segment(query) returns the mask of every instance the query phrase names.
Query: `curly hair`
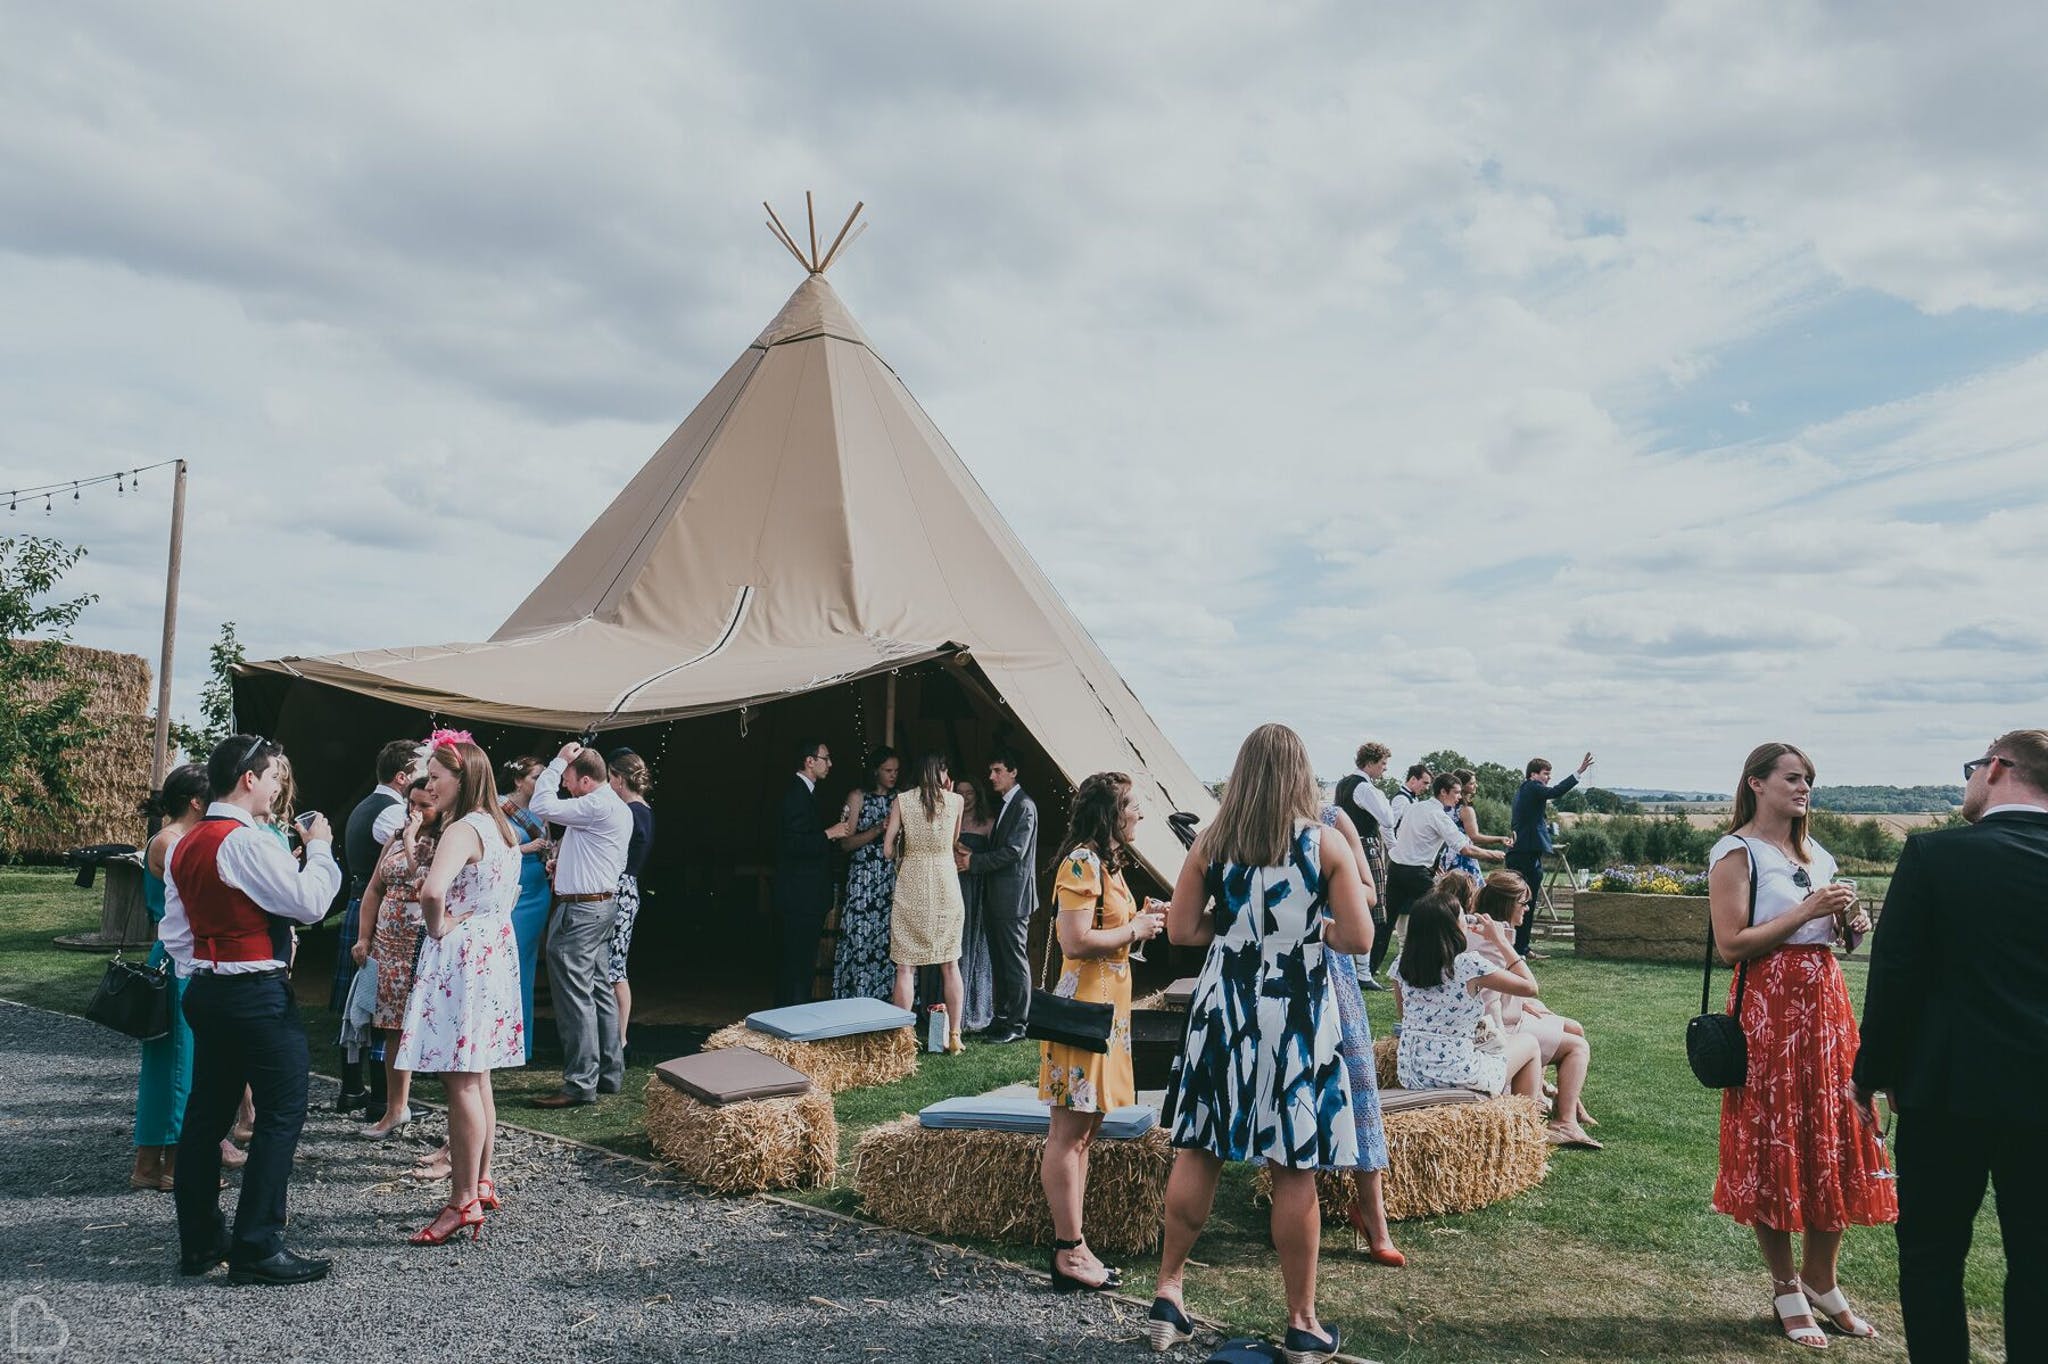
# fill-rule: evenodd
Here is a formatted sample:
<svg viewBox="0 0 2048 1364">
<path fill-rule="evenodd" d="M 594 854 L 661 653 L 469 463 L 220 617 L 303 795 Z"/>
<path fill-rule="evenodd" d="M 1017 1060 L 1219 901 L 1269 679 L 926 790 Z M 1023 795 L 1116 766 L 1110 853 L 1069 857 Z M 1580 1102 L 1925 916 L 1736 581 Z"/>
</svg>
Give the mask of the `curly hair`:
<svg viewBox="0 0 2048 1364">
<path fill-rule="evenodd" d="M 1063 846 L 1067 852 L 1084 847 L 1094 851 L 1108 870 L 1121 870 L 1131 859 L 1131 849 L 1123 834 L 1124 819 L 1133 786 L 1132 778 L 1124 772 L 1101 772 L 1085 778 L 1077 788 L 1072 801 L 1069 828 Z"/>
</svg>

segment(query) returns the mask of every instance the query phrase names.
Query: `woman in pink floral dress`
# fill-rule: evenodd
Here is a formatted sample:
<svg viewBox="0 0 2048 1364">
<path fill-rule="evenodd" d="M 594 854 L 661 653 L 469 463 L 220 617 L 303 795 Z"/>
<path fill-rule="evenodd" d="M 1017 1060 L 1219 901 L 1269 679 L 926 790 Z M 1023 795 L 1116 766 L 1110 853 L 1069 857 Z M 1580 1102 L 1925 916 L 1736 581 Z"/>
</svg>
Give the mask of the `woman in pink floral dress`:
<svg viewBox="0 0 2048 1364">
<path fill-rule="evenodd" d="M 490 1175 L 496 1112 L 489 1071 L 524 1064 L 524 1034 L 516 936 L 510 918 L 519 889 L 519 841 L 502 812 L 490 760 L 466 733 L 437 732 L 427 774 L 437 805 L 448 810 L 444 831 L 421 891 L 426 933 L 398 1047 L 402 1068 L 440 1074 L 448 1096 L 451 1196 L 434 1221 L 411 1238 L 418 1244 L 440 1244 L 467 1227 L 474 1237 L 487 1209 L 499 1206 Z"/>
</svg>

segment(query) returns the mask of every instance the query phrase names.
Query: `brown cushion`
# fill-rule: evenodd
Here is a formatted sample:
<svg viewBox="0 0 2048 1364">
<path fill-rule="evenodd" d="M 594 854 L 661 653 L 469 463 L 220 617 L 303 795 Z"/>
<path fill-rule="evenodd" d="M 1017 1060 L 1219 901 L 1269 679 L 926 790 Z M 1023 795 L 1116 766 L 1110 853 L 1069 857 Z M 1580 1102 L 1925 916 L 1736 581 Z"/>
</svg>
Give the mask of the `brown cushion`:
<svg viewBox="0 0 2048 1364">
<path fill-rule="evenodd" d="M 1198 978 L 1191 976 L 1178 979 L 1170 983 L 1164 991 L 1164 998 L 1170 1004 L 1185 1008 L 1191 1001 Z"/>
<path fill-rule="evenodd" d="M 730 1047 L 660 1062 L 655 1071 L 664 1082 L 703 1102 L 719 1106 L 759 1099 L 807 1093 L 812 1085 L 807 1075 L 772 1057 L 745 1047 Z"/>
<path fill-rule="evenodd" d="M 1378 1091 L 1382 1113 L 1387 1114 L 1438 1107 L 1479 1103 L 1485 1097 L 1473 1090 L 1461 1088 L 1417 1089 L 1383 1088 Z"/>
</svg>

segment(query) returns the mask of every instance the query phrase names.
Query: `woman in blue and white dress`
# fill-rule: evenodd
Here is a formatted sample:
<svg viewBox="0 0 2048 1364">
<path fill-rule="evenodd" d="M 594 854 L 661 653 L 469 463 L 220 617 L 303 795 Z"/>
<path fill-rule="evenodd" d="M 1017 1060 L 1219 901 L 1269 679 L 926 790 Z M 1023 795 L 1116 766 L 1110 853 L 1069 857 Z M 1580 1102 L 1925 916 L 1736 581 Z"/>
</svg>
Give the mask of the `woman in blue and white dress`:
<svg viewBox="0 0 2048 1364">
<path fill-rule="evenodd" d="M 894 749 L 883 747 L 869 754 L 863 784 L 848 794 L 842 818 L 854 831 L 838 841 L 841 849 L 850 853 L 833 966 L 833 997 L 890 999 L 895 991 L 896 967 L 890 956 L 891 916 L 898 866 L 884 854 L 883 834 L 901 771 L 901 759 Z"/>
<path fill-rule="evenodd" d="M 1282 1346 L 1293 1361 L 1327 1361 L 1341 1348 L 1340 1332 L 1317 1321 L 1313 1290 L 1320 1230 L 1315 1171 L 1358 1166 L 1358 1136 L 1330 964 L 1334 954 L 1368 950 L 1372 937 L 1365 884 L 1341 835 L 1320 825 L 1321 792 L 1301 738 L 1286 726 L 1270 724 L 1253 731 L 1241 747 L 1220 807 L 1184 861 L 1167 914 L 1172 942 L 1208 948 L 1190 1003 L 1185 1059 L 1176 1092 L 1175 1162 L 1166 1193 L 1164 1248 L 1147 1336 L 1162 1351 L 1192 1336 L 1181 1289 L 1186 1263 L 1209 1213 L 1224 1161 L 1264 1161 L 1273 1184 L 1272 1229 L 1288 1297 L 1288 1328 Z"/>
</svg>

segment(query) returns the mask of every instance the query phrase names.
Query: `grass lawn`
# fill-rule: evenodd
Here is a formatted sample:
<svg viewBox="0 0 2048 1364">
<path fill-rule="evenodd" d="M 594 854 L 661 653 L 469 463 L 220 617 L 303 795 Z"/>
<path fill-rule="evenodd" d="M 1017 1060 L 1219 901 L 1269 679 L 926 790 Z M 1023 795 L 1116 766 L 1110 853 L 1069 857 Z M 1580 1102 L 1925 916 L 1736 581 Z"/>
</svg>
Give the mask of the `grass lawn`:
<svg viewBox="0 0 2048 1364">
<path fill-rule="evenodd" d="M 1559 1153 L 1538 1190 L 1476 1214 L 1395 1225 L 1410 1266 L 1398 1271 L 1371 1266 L 1351 1252 L 1348 1228 L 1327 1229 L 1318 1293 L 1324 1316 L 1344 1327 L 1355 1351 L 1382 1360 L 1738 1361 L 1794 1357 L 1767 1321 L 1768 1283 L 1748 1231 L 1706 1210 L 1715 1172 L 1718 1098 L 1695 1083 L 1683 1059 L 1683 1023 L 1697 1007 L 1697 967 L 1586 963 L 1566 957 L 1535 963 L 1547 1002 L 1586 1023 L 1596 1054 L 1587 1097 L 1607 1151 Z M 0 996 L 75 1013 L 88 996 L 105 958 L 54 950 L 49 937 L 97 924 L 97 893 L 76 891 L 66 875 L 0 871 Z M 1233 1167 L 1226 1177 L 1189 1281 L 1191 1306 L 1250 1331 L 1271 1332 L 1284 1320 L 1276 1262 L 1266 1242 L 1264 1213 L 1251 1206 L 1249 1171 Z M 945 1095 L 985 1090 L 1036 1074 L 1036 1048 L 1020 1044 L 922 1058 L 919 1074 L 896 1084 L 837 1096 L 844 1155 L 864 1129 Z M 506 1120 L 638 1155 L 648 1151 L 637 1127 L 647 1064 L 634 1064 L 624 1094 L 594 1107 L 554 1112 L 524 1107 L 521 1097 L 551 1091 L 558 1075 L 541 1066 L 497 1076 Z M 1847 1239 L 1842 1278 L 1859 1307 L 1887 1336 L 1873 1345 L 1835 1340 L 1857 1359 L 1901 1359 L 1894 1242 L 1888 1229 L 1855 1229 Z M 1966 1282 L 1979 1342 L 1996 1350 L 2002 1263 L 1995 1221 L 1986 1209 Z M 317 1070 L 335 1074 L 332 1015 L 307 1008 Z M 805 1195 L 807 1201 L 857 1214 L 858 1196 L 843 1187 Z M 1128 1291 L 1145 1296 L 1156 1260 L 1126 1263 Z M 983 1247 L 1024 1263 L 1039 1264 L 1043 1251 L 1017 1246 Z M 1391 1000 L 1370 997 L 1376 1034 L 1391 1026 Z M 1850 981 L 1860 1000 L 1862 967 L 1851 964 Z"/>
</svg>

